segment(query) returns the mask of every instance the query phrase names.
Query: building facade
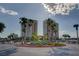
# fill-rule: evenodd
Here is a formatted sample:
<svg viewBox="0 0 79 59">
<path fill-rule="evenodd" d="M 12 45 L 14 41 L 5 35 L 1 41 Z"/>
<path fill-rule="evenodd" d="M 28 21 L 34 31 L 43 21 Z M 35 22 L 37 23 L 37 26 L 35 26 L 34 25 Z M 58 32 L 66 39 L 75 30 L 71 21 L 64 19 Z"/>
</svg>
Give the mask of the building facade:
<svg viewBox="0 0 79 59">
<path fill-rule="evenodd" d="M 43 23 L 43 32 L 44 36 L 47 35 L 49 41 L 53 41 L 59 38 L 59 27 L 58 22 L 57 24 L 54 20 L 50 19 L 46 19 L 48 20 L 44 20 Z"/>
</svg>

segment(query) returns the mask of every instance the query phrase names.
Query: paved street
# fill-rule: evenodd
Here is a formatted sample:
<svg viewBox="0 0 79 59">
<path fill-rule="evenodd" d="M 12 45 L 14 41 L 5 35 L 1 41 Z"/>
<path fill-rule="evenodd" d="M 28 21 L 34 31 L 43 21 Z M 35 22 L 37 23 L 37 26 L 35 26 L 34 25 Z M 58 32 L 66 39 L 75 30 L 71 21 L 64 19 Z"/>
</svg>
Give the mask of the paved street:
<svg viewBox="0 0 79 59">
<path fill-rule="evenodd" d="M 0 44 L 0 56 L 7 56 L 13 53 L 16 53 L 16 46 L 9 44 Z"/>
</svg>

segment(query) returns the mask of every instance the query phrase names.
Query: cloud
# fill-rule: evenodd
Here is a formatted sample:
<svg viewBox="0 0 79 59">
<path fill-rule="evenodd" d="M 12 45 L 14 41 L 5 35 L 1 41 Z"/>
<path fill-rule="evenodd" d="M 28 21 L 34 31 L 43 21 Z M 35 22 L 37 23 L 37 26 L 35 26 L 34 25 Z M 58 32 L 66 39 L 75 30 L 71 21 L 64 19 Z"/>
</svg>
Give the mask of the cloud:
<svg viewBox="0 0 79 59">
<path fill-rule="evenodd" d="M 1 6 L 0 7 L 0 12 L 3 13 L 11 15 L 15 16 L 13 15 L 18 15 L 18 12 L 12 10 L 8 10 Z"/>
<path fill-rule="evenodd" d="M 69 15 L 70 11 L 74 9 L 75 9 L 77 4 L 69 3 L 45 3 L 43 4 L 44 8 L 45 8 L 49 11 L 48 12 L 52 13 L 54 15 L 60 14 L 63 15 Z"/>
</svg>

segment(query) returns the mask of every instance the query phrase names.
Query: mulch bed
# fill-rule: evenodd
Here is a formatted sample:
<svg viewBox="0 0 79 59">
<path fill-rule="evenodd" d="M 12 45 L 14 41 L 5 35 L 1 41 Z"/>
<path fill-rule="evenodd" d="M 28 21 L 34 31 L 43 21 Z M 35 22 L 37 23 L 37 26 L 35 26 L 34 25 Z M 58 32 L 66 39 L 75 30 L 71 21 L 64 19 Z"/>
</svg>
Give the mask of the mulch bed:
<svg viewBox="0 0 79 59">
<path fill-rule="evenodd" d="M 25 45 L 21 44 L 19 45 L 15 45 L 18 47 L 39 47 L 37 48 L 44 47 L 64 47 L 62 46 L 53 46 L 45 45 L 41 46 L 31 45 L 23 44 Z"/>
</svg>

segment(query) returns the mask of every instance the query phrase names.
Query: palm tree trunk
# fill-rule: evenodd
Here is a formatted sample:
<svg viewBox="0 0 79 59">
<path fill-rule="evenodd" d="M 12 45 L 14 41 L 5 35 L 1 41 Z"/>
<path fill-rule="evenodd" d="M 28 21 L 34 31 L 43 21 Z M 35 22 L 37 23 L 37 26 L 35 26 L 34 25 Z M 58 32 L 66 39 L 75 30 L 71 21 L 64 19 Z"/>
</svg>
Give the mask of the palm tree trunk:
<svg viewBox="0 0 79 59">
<path fill-rule="evenodd" d="M 78 30 L 76 30 L 77 38 L 79 44 L 78 35 Z"/>
<path fill-rule="evenodd" d="M 29 41 L 31 41 L 32 33 L 32 24 L 29 29 Z"/>
</svg>

